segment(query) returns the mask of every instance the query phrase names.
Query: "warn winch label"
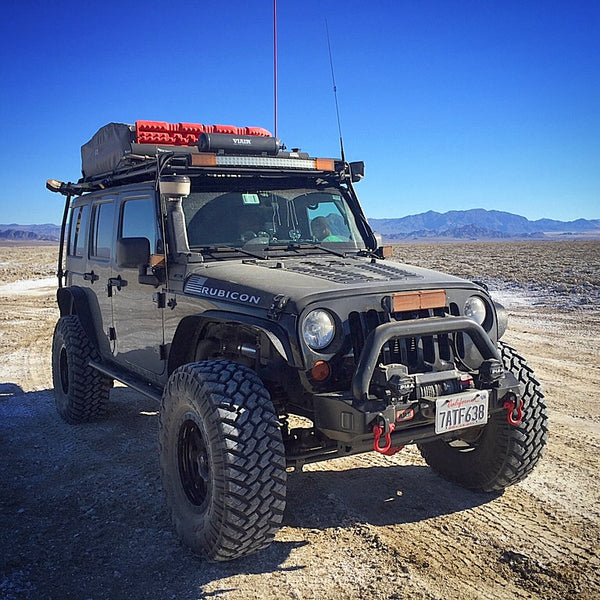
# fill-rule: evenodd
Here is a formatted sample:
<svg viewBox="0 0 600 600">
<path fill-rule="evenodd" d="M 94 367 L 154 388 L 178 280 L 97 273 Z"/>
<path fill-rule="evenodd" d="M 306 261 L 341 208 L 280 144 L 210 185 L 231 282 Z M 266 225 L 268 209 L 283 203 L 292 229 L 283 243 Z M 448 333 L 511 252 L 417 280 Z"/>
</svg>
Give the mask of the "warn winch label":
<svg viewBox="0 0 600 600">
<path fill-rule="evenodd" d="M 224 282 L 210 279 L 196 275 L 192 275 L 185 284 L 184 291 L 191 294 L 223 300 L 227 300 L 239 303 L 260 306 L 262 297 L 261 295 L 252 290 L 234 287 Z"/>
</svg>

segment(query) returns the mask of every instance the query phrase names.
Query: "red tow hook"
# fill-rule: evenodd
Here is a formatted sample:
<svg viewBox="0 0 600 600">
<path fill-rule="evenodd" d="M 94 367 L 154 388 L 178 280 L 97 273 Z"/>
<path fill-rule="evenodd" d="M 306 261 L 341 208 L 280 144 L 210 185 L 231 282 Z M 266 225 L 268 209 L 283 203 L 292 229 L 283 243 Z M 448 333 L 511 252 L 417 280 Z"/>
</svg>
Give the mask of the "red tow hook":
<svg viewBox="0 0 600 600">
<path fill-rule="evenodd" d="M 509 424 L 514 425 L 519 425 L 522 421 L 523 413 L 522 409 L 523 405 L 523 401 L 520 397 L 519 399 L 509 400 L 503 403 L 503 407 L 507 412 L 507 420 Z"/>
<path fill-rule="evenodd" d="M 388 433 L 384 437 L 385 444 L 382 448 L 380 445 L 380 439 L 384 433 L 384 428 L 378 425 L 373 425 L 374 442 L 373 447 L 376 452 L 384 455 L 391 456 L 400 451 L 405 447 L 403 446 L 391 446 L 391 434 L 395 429 L 395 424 L 390 422 Z"/>
</svg>

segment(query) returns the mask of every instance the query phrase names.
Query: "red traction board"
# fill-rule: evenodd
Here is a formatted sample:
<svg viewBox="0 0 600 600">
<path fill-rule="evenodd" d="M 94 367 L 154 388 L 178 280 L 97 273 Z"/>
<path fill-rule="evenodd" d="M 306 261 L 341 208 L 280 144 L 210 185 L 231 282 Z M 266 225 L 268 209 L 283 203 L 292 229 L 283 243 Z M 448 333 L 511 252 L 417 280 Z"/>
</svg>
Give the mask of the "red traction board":
<svg viewBox="0 0 600 600">
<path fill-rule="evenodd" d="M 236 135 L 247 135 L 263 137 L 271 137 L 271 133 L 267 129 L 256 127 L 239 127 L 227 125 L 208 125 L 188 123 L 171 123 L 155 121 L 137 120 L 136 125 L 136 143 L 163 144 L 183 146 L 196 145 L 202 133 L 216 133 Z"/>
</svg>

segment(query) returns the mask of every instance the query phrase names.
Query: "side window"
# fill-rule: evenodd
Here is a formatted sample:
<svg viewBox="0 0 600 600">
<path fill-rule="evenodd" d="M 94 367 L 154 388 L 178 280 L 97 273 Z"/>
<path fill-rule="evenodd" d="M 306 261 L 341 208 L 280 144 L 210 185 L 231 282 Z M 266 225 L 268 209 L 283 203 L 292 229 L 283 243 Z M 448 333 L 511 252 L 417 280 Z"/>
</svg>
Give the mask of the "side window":
<svg viewBox="0 0 600 600">
<path fill-rule="evenodd" d="M 123 203 L 121 220 L 120 237 L 143 237 L 149 239 L 151 251 L 153 253 L 157 252 L 157 228 L 154 203 L 151 197 L 127 200 Z"/>
<path fill-rule="evenodd" d="M 93 223 L 92 236 L 90 248 L 90 256 L 102 259 L 109 259 L 111 255 L 112 242 L 113 236 L 114 212 L 114 201 L 94 205 L 93 212 Z"/>
<path fill-rule="evenodd" d="M 87 205 L 78 207 L 72 209 L 71 214 L 69 240 L 67 252 L 69 256 L 82 257 L 85 253 L 85 237 L 88 226 L 89 212 L 89 207 Z"/>
</svg>

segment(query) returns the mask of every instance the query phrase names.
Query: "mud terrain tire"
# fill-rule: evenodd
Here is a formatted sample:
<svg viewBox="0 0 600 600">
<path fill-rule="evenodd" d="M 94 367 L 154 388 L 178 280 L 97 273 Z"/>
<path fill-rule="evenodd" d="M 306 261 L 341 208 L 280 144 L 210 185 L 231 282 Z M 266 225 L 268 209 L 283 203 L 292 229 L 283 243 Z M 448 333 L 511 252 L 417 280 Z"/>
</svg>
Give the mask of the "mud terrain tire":
<svg viewBox="0 0 600 600">
<path fill-rule="evenodd" d="M 266 389 L 254 371 L 242 365 L 227 360 L 216 360 L 185 364 L 172 374 L 163 393 L 159 424 L 159 448 L 161 473 L 164 491 L 175 528 L 183 542 L 194 551 L 212 561 L 225 561 L 248 555 L 264 548 L 271 543 L 280 526 L 285 506 L 286 480 L 285 454 L 277 415 Z"/>
<path fill-rule="evenodd" d="M 427 464 L 445 478 L 477 491 L 496 492 L 521 481 L 531 472 L 541 457 L 547 438 L 547 414 L 545 401 L 539 384 L 524 359 L 513 348 L 501 342 L 499 344 L 505 369 L 510 370 L 524 387 L 523 402 L 523 418 L 518 426 L 509 425 L 505 411 L 495 413 L 478 436 L 471 438 L 466 430 L 465 439 L 448 442 L 440 439 L 427 443 L 418 444 L 419 449 Z"/>
<path fill-rule="evenodd" d="M 77 316 L 68 315 L 60 318 L 54 330 L 52 349 L 52 373 L 55 399 L 57 410 L 62 419 L 71 424 L 76 424 L 90 421 L 102 416 L 106 413 L 112 381 L 89 365 L 89 360 L 99 360 L 98 353 L 89 340 Z"/>
</svg>

